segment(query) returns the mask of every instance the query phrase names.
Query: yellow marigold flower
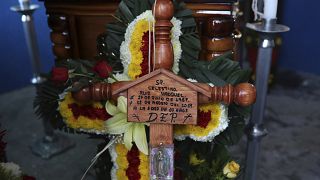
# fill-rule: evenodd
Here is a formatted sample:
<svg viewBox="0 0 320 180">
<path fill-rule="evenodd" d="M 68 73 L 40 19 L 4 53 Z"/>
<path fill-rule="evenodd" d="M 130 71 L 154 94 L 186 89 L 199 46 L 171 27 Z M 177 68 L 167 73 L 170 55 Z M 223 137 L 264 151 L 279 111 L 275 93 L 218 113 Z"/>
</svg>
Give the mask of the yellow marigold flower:
<svg viewBox="0 0 320 180">
<path fill-rule="evenodd" d="M 127 155 L 128 151 L 123 144 L 117 144 L 115 148 L 116 148 L 116 151 L 119 156 L 123 156 Z"/>
<path fill-rule="evenodd" d="M 60 102 L 59 107 L 59 111 L 62 116 L 64 119 L 66 124 L 70 127 L 74 129 L 92 130 L 99 131 L 103 131 L 105 127 L 104 125 L 104 121 L 102 120 L 97 119 L 93 120 L 83 116 L 80 116 L 76 119 L 72 111 L 68 106 L 71 104 L 76 103 L 75 100 L 72 98 L 71 93 L 69 93 L 65 95 L 64 100 Z M 98 108 L 102 108 L 103 106 L 102 104 L 97 102 L 97 103 L 92 104 L 93 107 Z M 77 104 L 82 105 L 78 103 L 77 103 Z"/>
<path fill-rule="evenodd" d="M 140 154 L 140 161 L 143 162 L 149 162 L 148 156 L 144 155 L 145 154 Z"/>
<path fill-rule="evenodd" d="M 189 157 L 189 163 L 192 165 L 198 165 L 204 162 L 206 161 L 203 159 L 198 159 L 197 155 L 195 153 L 191 153 Z"/>
<path fill-rule="evenodd" d="M 116 173 L 117 175 L 117 179 L 125 180 L 129 178 L 126 176 L 126 171 L 122 169 L 118 169 Z"/>
<path fill-rule="evenodd" d="M 139 171 L 140 175 L 148 175 L 149 173 L 149 168 L 140 168 L 140 165 L 139 167 Z"/>
<path fill-rule="evenodd" d="M 140 180 L 149 180 L 149 176 L 147 175 L 141 175 L 141 176 Z"/>
<path fill-rule="evenodd" d="M 207 112 L 211 111 L 211 120 L 208 124 L 206 128 L 203 128 L 199 126 L 191 125 L 185 125 L 181 126 L 177 125 L 175 129 L 175 134 L 179 134 L 177 135 L 184 134 L 193 134 L 199 137 L 204 136 L 205 136 L 218 127 L 219 123 L 219 120 L 221 116 L 221 112 L 219 104 L 215 104 L 211 103 L 209 104 L 203 105 L 199 107 L 199 110 L 203 112 Z"/>
<path fill-rule="evenodd" d="M 118 156 L 116 160 L 117 163 L 120 169 L 127 169 L 128 167 L 128 162 L 126 156 L 127 155 L 123 156 Z"/>
<path fill-rule="evenodd" d="M 236 178 L 238 173 L 240 169 L 240 165 L 234 161 L 230 161 L 232 162 L 227 163 L 225 167 L 223 169 L 223 173 L 226 177 L 231 179 Z"/>
</svg>

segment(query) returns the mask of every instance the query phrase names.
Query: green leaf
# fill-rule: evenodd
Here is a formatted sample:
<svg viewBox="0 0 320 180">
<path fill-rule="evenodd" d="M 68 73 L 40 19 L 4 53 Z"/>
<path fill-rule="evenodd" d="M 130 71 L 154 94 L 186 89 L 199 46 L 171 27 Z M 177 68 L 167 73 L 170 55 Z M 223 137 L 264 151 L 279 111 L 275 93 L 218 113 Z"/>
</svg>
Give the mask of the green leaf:
<svg viewBox="0 0 320 180">
<path fill-rule="evenodd" d="M 184 19 L 184 21 L 182 23 L 181 28 L 193 27 L 196 26 L 196 22 L 195 22 L 194 18 L 187 18 L 189 19 Z"/>
<path fill-rule="evenodd" d="M 126 27 L 122 26 L 119 25 L 121 24 L 110 23 L 106 25 L 107 31 L 117 34 L 119 34 L 123 35 L 126 31 Z"/>
<path fill-rule="evenodd" d="M 130 10 L 124 1 L 121 1 L 119 5 L 119 11 L 123 17 L 126 21 L 126 22 L 130 22 L 134 20 L 134 16 L 132 14 Z"/>
<path fill-rule="evenodd" d="M 188 9 L 183 9 L 185 10 L 177 11 L 176 12 L 174 15 L 176 18 L 188 17 L 192 16 L 193 13 L 192 10 Z"/>
<path fill-rule="evenodd" d="M 209 71 L 205 69 L 202 70 L 202 71 L 205 76 L 207 77 L 210 82 L 216 86 L 223 86 L 227 84 L 226 82 L 214 74 Z"/>
</svg>

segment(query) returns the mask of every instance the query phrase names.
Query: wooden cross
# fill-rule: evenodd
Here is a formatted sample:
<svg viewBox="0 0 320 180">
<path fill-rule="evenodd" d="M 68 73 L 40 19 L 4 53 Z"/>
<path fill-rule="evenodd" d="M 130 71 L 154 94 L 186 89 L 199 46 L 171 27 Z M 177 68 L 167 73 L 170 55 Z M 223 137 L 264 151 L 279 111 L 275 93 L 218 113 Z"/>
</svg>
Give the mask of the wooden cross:
<svg viewBox="0 0 320 180">
<path fill-rule="evenodd" d="M 98 83 L 72 94 L 75 99 L 82 102 L 108 100 L 112 99 L 116 100 L 118 96 L 125 96 L 128 100 L 128 121 L 144 123 L 150 123 L 150 137 L 149 141 L 151 151 L 150 160 L 153 161 L 153 154 L 160 158 L 166 158 L 162 151 L 158 151 L 158 154 L 154 154 L 153 149 L 158 149 L 162 147 L 172 147 L 170 152 L 173 153 L 173 124 L 197 124 L 197 116 L 198 104 L 204 104 L 212 102 L 222 102 L 226 104 L 233 102 L 244 107 L 251 104 L 255 101 L 256 92 L 254 86 L 247 83 L 243 83 L 233 87 L 229 85 L 222 87 L 211 87 L 207 84 L 203 83 L 192 83 L 178 76 L 171 72 L 173 61 L 173 51 L 170 39 L 170 32 L 172 25 L 170 21 L 173 18 L 174 8 L 171 0 L 157 0 L 157 4 L 154 8 L 154 12 L 156 21 L 155 26 L 156 43 L 155 48 L 155 62 L 154 66 L 156 70 L 134 81 L 124 81 L 111 84 L 105 83 Z M 173 177 L 173 155 L 171 154 L 169 161 L 171 166 L 165 172 L 167 177 Z M 154 171 L 150 167 L 152 175 L 159 173 Z M 159 165 L 158 169 L 163 168 Z"/>
</svg>

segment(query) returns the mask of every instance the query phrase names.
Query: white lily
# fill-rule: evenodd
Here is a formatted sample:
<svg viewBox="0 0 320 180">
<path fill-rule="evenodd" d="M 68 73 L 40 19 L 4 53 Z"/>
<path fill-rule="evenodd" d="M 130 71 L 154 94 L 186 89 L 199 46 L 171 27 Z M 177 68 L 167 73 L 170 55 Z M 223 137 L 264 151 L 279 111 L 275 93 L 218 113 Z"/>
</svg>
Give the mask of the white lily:
<svg viewBox="0 0 320 180">
<path fill-rule="evenodd" d="M 147 155 L 148 155 L 148 147 L 145 129 L 145 124 L 141 123 L 128 122 L 127 119 L 127 98 L 123 97 L 124 96 L 119 96 L 117 100 L 117 106 L 113 105 L 110 101 L 107 101 L 106 106 L 106 110 L 109 114 L 113 116 L 106 121 L 105 124 L 107 131 L 107 133 L 112 134 L 124 134 L 124 141 L 125 147 L 129 150 L 131 149 L 132 145 L 133 141 L 134 142 L 139 150 L 143 153 Z"/>
</svg>

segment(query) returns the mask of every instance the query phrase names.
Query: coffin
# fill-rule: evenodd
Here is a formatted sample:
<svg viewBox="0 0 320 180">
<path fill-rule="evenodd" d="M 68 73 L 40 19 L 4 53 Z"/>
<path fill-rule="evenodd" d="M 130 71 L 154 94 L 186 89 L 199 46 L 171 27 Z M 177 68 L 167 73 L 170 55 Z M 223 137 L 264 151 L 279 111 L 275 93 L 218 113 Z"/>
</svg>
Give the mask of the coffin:
<svg viewBox="0 0 320 180">
<path fill-rule="evenodd" d="M 105 32 L 105 25 L 114 20 L 113 14 L 116 10 L 118 6 L 119 0 L 47 0 L 43 0 L 48 18 L 48 27 L 52 30 L 50 34 L 52 45 L 52 50 L 56 60 L 61 60 L 69 58 L 93 59 L 99 52 L 97 45 L 97 37 Z M 234 51 L 234 59 L 237 59 L 237 39 L 240 35 L 234 32 L 239 32 L 236 28 L 235 1 L 231 0 L 206 1 L 196 0 L 187 0 L 186 3 L 188 8 L 192 9 L 198 25 L 198 29 L 201 40 L 202 50 L 199 56 L 204 60 L 211 60 L 230 50 Z"/>
</svg>

